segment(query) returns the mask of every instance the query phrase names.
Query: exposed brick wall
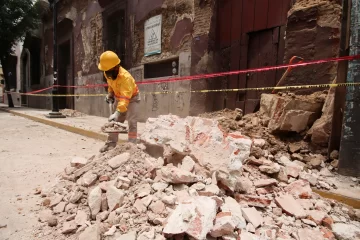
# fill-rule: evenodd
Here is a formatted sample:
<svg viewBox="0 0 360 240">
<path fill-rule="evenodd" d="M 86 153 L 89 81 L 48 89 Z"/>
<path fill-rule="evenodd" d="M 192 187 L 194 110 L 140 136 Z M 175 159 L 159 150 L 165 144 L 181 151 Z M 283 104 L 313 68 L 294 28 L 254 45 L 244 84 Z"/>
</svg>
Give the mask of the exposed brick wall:
<svg viewBox="0 0 360 240">
<path fill-rule="evenodd" d="M 191 35 L 183 36 L 178 36 L 181 40 L 181 45 L 176 48 L 171 48 L 171 41 L 174 31 L 176 24 L 184 18 L 191 19 L 191 23 L 193 20 L 193 0 L 181 0 L 177 1 L 167 0 L 162 4 L 163 8 L 157 8 L 152 11 L 142 20 L 135 24 L 134 31 L 133 50 L 136 54 L 133 60 L 133 66 L 136 66 L 142 63 L 154 61 L 174 56 L 178 56 L 179 52 L 190 51 L 191 47 Z M 162 14 L 162 54 L 148 57 L 144 57 L 144 24 L 147 19 L 158 14 Z"/>
<path fill-rule="evenodd" d="M 312 0 L 310 1 L 298 0 L 291 9 L 288 14 L 288 21 L 286 31 L 286 38 L 285 62 L 289 62 L 292 56 L 299 56 L 303 58 L 307 61 L 337 57 L 339 50 L 341 19 L 341 6 L 338 1 L 324 0 Z M 314 84 L 331 83 L 336 76 L 337 70 L 337 63 L 328 63 L 317 65 L 294 69 L 284 82 L 287 85 Z M 299 90 L 298 93 L 310 93 L 319 89 L 311 89 L 309 90 Z"/>
</svg>

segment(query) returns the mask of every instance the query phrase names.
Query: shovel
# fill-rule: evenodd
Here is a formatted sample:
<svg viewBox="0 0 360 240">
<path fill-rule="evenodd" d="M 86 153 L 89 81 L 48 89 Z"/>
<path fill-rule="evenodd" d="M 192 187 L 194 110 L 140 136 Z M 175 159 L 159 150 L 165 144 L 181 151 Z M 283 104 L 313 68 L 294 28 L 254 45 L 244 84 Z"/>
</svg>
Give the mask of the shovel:
<svg viewBox="0 0 360 240">
<path fill-rule="evenodd" d="M 128 132 L 126 124 L 121 123 L 112 121 L 112 122 L 106 124 L 101 128 L 102 132 L 107 133 L 128 133 Z M 114 110 L 114 102 L 109 101 L 109 106 L 110 114 L 113 114 Z M 109 128 L 114 127 L 117 126 L 121 129 L 117 130 L 106 130 L 106 128 Z"/>
</svg>

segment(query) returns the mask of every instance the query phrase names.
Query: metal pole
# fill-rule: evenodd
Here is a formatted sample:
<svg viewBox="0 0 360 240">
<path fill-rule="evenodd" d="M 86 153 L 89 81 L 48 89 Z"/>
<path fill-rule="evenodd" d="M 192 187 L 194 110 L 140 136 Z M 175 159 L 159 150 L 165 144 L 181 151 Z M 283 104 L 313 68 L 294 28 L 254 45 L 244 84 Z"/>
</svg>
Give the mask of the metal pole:
<svg viewBox="0 0 360 240">
<path fill-rule="evenodd" d="M 343 128 L 340 147 L 339 172 L 340 174 L 358 177 L 360 176 L 360 137 L 359 139 L 360 131 L 360 91 L 359 87 L 352 86 L 354 87 L 347 87 L 346 96 L 345 110 L 343 124 Z M 355 55 L 360 54 L 360 0 L 352 0 L 351 12 L 350 37 L 350 55 Z M 360 82 L 360 61 L 358 60 L 349 62 L 347 77 L 347 82 L 349 83 Z"/>
<path fill-rule="evenodd" d="M 329 155 L 333 150 L 339 150 L 342 130 L 343 118 L 343 112 L 345 107 L 346 87 L 337 87 L 335 90 L 334 105 L 331 134 L 329 142 L 329 146 L 328 151 Z M 350 30 L 351 2 L 348 0 L 342 0 L 342 12 L 341 33 L 339 55 L 339 57 L 349 56 L 349 46 Z M 346 83 L 347 74 L 348 68 L 348 61 L 342 61 L 338 63 L 336 83 Z"/>
<path fill-rule="evenodd" d="M 46 116 L 50 118 L 65 118 L 65 116 L 60 113 L 59 110 L 59 101 L 58 97 L 53 96 L 58 94 L 58 87 L 55 86 L 59 84 L 58 83 L 57 79 L 58 73 L 58 68 L 57 49 L 58 51 L 57 42 L 57 5 L 56 7 L 57 0 L 49 0 L 50 4 L 52 4 L 53 14 L 53 83 L 54 87 L 52 91 L 53 97 L 52 95 L 52 112 L 47 115 Z"/>
</svg>

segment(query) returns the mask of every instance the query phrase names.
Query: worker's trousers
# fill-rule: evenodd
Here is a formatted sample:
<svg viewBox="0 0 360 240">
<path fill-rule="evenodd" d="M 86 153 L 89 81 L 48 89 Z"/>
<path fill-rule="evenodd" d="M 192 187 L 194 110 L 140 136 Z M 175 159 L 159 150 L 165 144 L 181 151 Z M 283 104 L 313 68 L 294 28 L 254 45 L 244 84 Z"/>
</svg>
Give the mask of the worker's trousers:
<svg viewBox="0 0 360 240">
<path fill-rule="evenodd" d="M 131 142 L 136 143 L 137 141 L 137 131 L 138 115 L 140 99 L 140 93 L 130 99 L 130 101 L 128 107 L 128 111 L 125 113 L 121 114 L 119 121 L 120 123 L 124 123 L 126 119 L 128 122 L 128 141 Z M 115 145 L 118 141 L 118 133 L 109 133 L 107 143 L 115 143 Z"/>
</svg>

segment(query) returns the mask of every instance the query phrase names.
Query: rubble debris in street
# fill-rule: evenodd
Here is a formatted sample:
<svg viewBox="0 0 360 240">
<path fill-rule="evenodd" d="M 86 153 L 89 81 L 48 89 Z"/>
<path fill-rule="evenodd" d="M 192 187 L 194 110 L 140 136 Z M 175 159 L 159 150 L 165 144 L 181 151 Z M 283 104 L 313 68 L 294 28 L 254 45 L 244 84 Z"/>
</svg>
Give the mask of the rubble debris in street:
<svg viewBox="0 0 360 240">
<path fill-rule="evenodd" d="M 314 193 L 311 187 L 322 188 L 333 188 L 332 180 L 338 176 L 329 169 L 330 164 L 322 148 L 315 148 L 308 142 L 296 137 L 280 138 L 274 129 L 285 131 L 309 127 L 310 118 L 321 111 L 323 100 L 322 94 L 315 94 L 313 100 L 303 103 L 286 95 L 266 96 L 262 103 L 263 116 L 259 113 L 242 116 L 239 112 L 222 111 L 229 114 L 234 118 L 220 121 L 198 117 L 181 118 L 170 115 L 149 119 L 144 132 L 141 137 L 142 144 L 122 144 L 106 153 L 102 153 L 87 161 L 85 165 L 73 165 L 76 170 L 65 169 L 62 180 L 46 192 L 50 203 L 41 205 L 39 219 L 42 223 L 42 232 L 48 228 L 52 229 L 52 234 L 59 234 L 76 239 L 137 240 L 183 239 L 188 238 L 199 240 L 218 238 L 233 240 L 238 239 L 281 239 L 309 240 L 326 239 L 356 239 L 360 231 L 359 212 L 338 202 L 325 199 Z M 279 102 L 280 106 L 294 108 L 303 119 L 291 127 L 286 127 L 286 119 L 293 119 L 292 113 L 281 109 L 275 110 L 271 108 L 271 102 Z M 272 121 L 273 127 L 268 129 L 269 119 L 274 111 L 282 115 L 281 122 Z M 232 124 L 225 128 L 222 124 Z M 332 159 L 338 157 L 334 153 Z M 54 221 L 50 225 L 49 218 Z"/>
</svg>

